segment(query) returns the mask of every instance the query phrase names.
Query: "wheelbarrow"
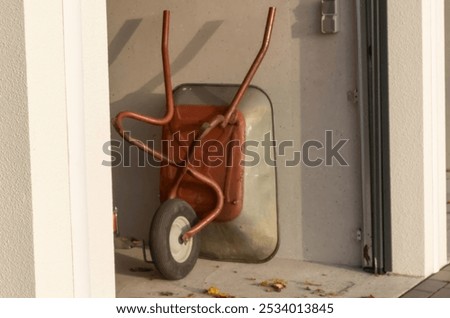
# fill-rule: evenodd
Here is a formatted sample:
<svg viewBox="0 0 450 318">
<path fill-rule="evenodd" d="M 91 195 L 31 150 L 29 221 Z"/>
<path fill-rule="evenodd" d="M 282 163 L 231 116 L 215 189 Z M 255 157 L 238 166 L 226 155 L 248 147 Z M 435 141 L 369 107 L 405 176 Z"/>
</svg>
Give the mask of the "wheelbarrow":
<svg viewBox="0 0 450 318">
<path fill-rule="evenodd" d="M 199 256 L 201 244 L 199 233 L 212 223 L 230 223 L 240 216 L 244 203 L 244 144 L 246 140 L 246 118 L 238 108 L 248 89 L 258 91 L 250 84 L 269 47 L 276 9 L 271 7 L 268 14 L 262 46 L 241 85 L 233 88 L 235 93 L 230 104 L 225 105 L 175 104 L 172 86 L 168 47 L 170 12 L 166 10 L 163 14 L 162 45 L 161 46 L 167 111 L 165 116 L 159 119 L 128 111 L 121 112 L 115 117 L 114 126 L 117 131 L 125 140 L 151 155 L 161 163 L 160 174 L 160 199 L 162 203 L 154 215 L 150 228 L 149 242 L 152 261 L 158 270 L 166 279 L 175 280 L 183 278 L 191 272 Z M 165 143 L 161 151 L 157 151 L 142 141 L 133 137 L 124 128 L 122 121 L 127 118 L 162 127 L 162 139 Z M 194 88 L 190 85 L 179 87 L 175 92 Z"/>
</svg>

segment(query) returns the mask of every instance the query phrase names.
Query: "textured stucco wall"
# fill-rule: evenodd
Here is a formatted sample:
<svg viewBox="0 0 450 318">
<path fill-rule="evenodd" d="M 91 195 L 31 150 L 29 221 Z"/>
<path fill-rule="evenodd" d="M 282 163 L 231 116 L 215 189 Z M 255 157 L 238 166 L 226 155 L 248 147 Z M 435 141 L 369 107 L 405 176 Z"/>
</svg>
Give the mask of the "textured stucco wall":
<svg viewBox="0 0 450 318">
<path fill-rule="evenodd" d="M 74 257 L 81 254 L 73 254 L 73 213 L 78 214 L 79 210 L 71 211 L 71 189 L 74 180 L 71 180 L 69 163 L 72 159 L 69 151 L 68 124 L 72 119 L 68 117 L 67 104 L 66 83 L 68 79 L 67 65 L 68 61 L 65 57 L 63 2 L 45 0 L 45 2 L 25 1 L 25 21 L 27 69 L 31 154 L 32 188 L 33 205 L 36 288 L 36 297 L 76 297 L 75 284 L 80 277 L 74 276 Z M 86 225 L 90 247 L 80 252 L 88 255 L 89 266 L 90 294 L 97 297 L 113 297 L 115 293 L 113 251 L 111 229 L 111 215 L 112 207 L 110 170 L 100 164 L 103 160 L 102 145 L 109 137 L 109 114 L 106 27 L 106 2 L 86 2 L 82 6 L 83 45 L 79 48 L 83 55 L 82 78 L 84 89 L 85 126 L 76 128 L 85 130 L 86 161 L 86 182 L 88 221 Z M 48 118 L 56 119 L 49 126 Z"/>
<path fill-rule="evenodd" d="M 393 221 L 393 255 L 400 255 L 407 253 L 424 255 L 423 237 L 424 233 L 423 221 L 424 223 L 423 209 L 417 208 L 417 204 L 423 207 L 423 188 L 415 186 L 423 183 L 423 155 L 419 157 L 410 156 L 409 153 L 421 153 L 423 134 L 422 57 L 422 36 L 405 36 L 405 34 L 421 34 L 421 0 L 408 1 L 388 1 L 389 35 L 389 64 L 390 102 L 391 178 L 391 187 L 394 191 L 398 190 L 391 198 Z M 402 261 L 394 256 L 394 270 L 398 267 L 405 267 L 406 272 L 414 273 L 420 272 L 424 265 L 424 259 L 417 257 L 416 261 L 403 264 L 397 264 Z M 408 20 L 416 22 L 406 24 L 397 16 L 403 12 L 407 12 Z M 394 146 L 401 144 L 407 145 L 407 149 Z M 399 122 L 408 122 L 409 125 L 398 125 Z M 420 240 L 418 245 L 417 238 Z"/>
<path fill-rule="evenodd" d="M 33 1 L 24 1 L 25 17 L 27 72 L 27 88 L 29 111 L 28 115 L 30 127 L 32 185 L 36 287 L 36 297 L 73 297 L 73 277 L 70 204 L 68 164 L 67 121 L 65 85 L 65 71 L 63 36 L 62 2 L 44 0 L 39 2 Z M 51 125 L 48 124 L 48 118 L 54 118 Z"/>
<path fill-rule="evenodd" d="M 340 138 L 350 139 L 341 152 L 351 166 L 339 166 L 311 168 L 303 166 L 285 167 L 285 159 L 292 159 L 292 153 L 288 148 L 286 156 L 278 158 L 278 197 L 281 245 L 277 257 L 301 259 L 341 264 L 360 265 L 360 244 L 356 239 L 356 232 L 362 225 L 362 215 L 360 181 L 358 111 L 357 106 L 347 101 L 347 91 L 356 89 L 356 71 L 355 14 L 353 1 L 341 1 L 341 32 L 335 35 L 321 35 L 320 30 L 320 0 L 264 1 L 143 1 L 108 0 L 108 21 L 111 109 L 111 116 L 124 109 L 160 116 L 164 103 L 162 71 L 160 52 L 160 37 L 163 8 L 172 10 L 171 24 L 170 49 L 174 85 L 188 82 L 225 83 L 240 83 L 260 46 L 268 7 L 274 5 L 278 8 L 271 47 L 253 83 L 268 92 L 274 107 L 275 135 L 278 140 L 293 140 L 297 151 L 306 140 L 314 139 L 324 142 L 326 130 L 334 130 L 335 143 Z M 157 169 L 136 167 L 136 148 L 131 159 L 132 168 L 113 168 L 114 203 L 118 208 L 122 234 L 146 239 L 152 214 L 159 205 L 158 190 L 159 173 Z M 130 124 L 135 134 L 145 139 L 159 138 L 159 130 Z M 112 139 L 120 139 L 113 130 Z M 311 159 L 323 152 L 313 152 Z M 125 156 L 130 155 L 126 146 Z"/>
<path fill-rule="evenodd" d="M 0 103 L 2 111 L 0 117 L 0 140 L 2 147 L 0 158 L 0 221 L 0 297 L 70 297 L 77 296 L 74 285 L 87 277 L 90 286 L 89 295 L 96 297 L 115 297 L 112 228 L 112 191 L 110 169 L 102 166 L 103 155 L 102 146 L 109 137 L 109 104 L 106 27 L 106 2 L 83 1 L 81 13 L 75 23 L 85 29 L 79 33 L 83 43 L 79 45 L 81 67 L 77 69 L 75 77 L 69 77 L 69 62 L 65 57 L 68 42 L 74 35 L 67 32 L 63 11 L 63 2 L 47 0 L 38 2 L 30 0 L 13 2 L 1 0 L 0 7 L 2 14 L 0 44 L 1 51 L 0 68 Z M 75 127 L 86 132 L 85 160 L 87 167 L 85 173 L 86 185 L 84 191 L 88 192 L 86 205 L 88 220 L 83 226 L 87 233 L 85 239 L 89 243 L 83 253 L 89 263 L 89 272 L 84 278 L 74 274 L 74 262 L 73 243 L 73 217 L 83 211 L 71 209 L 71 187 L 79 176 L 70 176 L 70 162 L 74 159 L 69 150 L 68 135 L 68 123 L 73 120 L 68 113 L 68 83 L 72 80 L 77 80 L 85 85 L 83 93 L 73 97 L 84 102 L 86 119 L 83 126 Z"/>
<path fill-rule="evenodd" d="M 112 188 L 111 169 L 102 165 L 105 156 L 103 152 L 103 144 L 110 139 L 109 129 L 110 121 L 108 70 L 108 57 L 106 9 L 106 1 L 100 1 L 82 0 L 83 44 L 83 62 L 85 103 L 86 165 L 87 169 L 86 173 L 87 199 L 89 231 L 89 252 L 91 296 L 96 297 L 115 297 L 114 258 L 113 236 L 111 235 L 112 221 Z"/>
<path fill-rule="evenodd" d="M 445 3 L 445 53 L 446 65 L 445 69 L 446 83 L 446 147 L 446 170 L 450 170 L 450 4 L 447 0 Z M 450 172 L 446 173 L 447 182 L 447 190 L 446 188 L 447 195 L 447 199 L 450 195 Z M 447 247 L 448 253 L 448 257 L 450 260 L 450 246 Z M 447 205 L 447 211 L 450 212 L 450 205 Z M 447 241 L 450 242 L 450 234 L 449 232 L 448 237 Z"/>
<path fill-rule="evenodd" d="M 28 132 L 28 111 L 26 93 L 25 49 L 23 14 L 23 1 L 16 1 L 0 0 L 0 7 L 3 15 L 0 21 L 0 49 L 1 53 L 0 64 L 0 142 L 1 146 L 0 163 L 0 280 L 0 297 L 34 297 L 34 279 L 32 220 L 32 213 L 29 147 Z"/>
<path fill-rule="evenodd" d="M 446 258 L 445 243 L 445 178 L 443 173 L 445 164 L 444 151 L 445 145 L 443 68 L 444 70 L 443 45 L 443 1 L 414 0 L 406 2 L 400 1 L 388 1 L 388 22 L 390 116 L 392 235 L 393 267 L 394 272 L 412 275 L 428 275 L 437 270 L 444 264 Z"/>
<path fill-rule="evenodd" d="M 446 59 L 446 118 L 446 138 L 447 142 L 446 153 L 447 153 L 446 158 L 446 168 L 450 170 L 450 4 L 447 0 L 445 3 L 445 37 Z"/>
</svg>

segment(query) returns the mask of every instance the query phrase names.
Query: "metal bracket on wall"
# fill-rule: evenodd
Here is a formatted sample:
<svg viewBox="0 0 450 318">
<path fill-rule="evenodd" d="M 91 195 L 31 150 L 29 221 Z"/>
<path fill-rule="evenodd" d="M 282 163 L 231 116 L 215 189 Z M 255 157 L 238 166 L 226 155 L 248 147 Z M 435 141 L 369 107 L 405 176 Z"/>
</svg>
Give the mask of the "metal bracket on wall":
<svg viewBox="0 0 450 318">
<path fill-rule="evenodd" d="M 339 0 L 321 0 L 322 6 L 321 28 L 322 34 L 334 34 L 339 32 Z"/>
</svg>

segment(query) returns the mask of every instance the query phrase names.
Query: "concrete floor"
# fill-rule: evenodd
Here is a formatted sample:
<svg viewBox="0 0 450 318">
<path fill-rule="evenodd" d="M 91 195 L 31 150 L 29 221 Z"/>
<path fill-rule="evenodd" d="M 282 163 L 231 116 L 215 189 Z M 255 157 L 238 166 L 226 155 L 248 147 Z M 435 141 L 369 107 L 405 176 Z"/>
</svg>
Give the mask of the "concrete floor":
<svg viewBox="0 0 450 318">
<path fill-rule="evenodd" d="M 166 281 L 161 277 L 152 264 L 148 264 L 143 261 L 141 249 L 137 248 L 121 250 L 116 250 L 116 297 L 148 297 L 152 298 L 163 297 L 211 297 L 204 292 L 211 287 L 216 287 L 222 292 L 238 297 L 254 297 L 258 298 L 269 297 L 273 298 L 324 297 L 398 297 L 419 283 L 422 278 L 391 275 L 377 276 L 363 272 L 361 269 L 335 266 L 281 259 L 276 258 L 264 264 L 248 264 L 221 262 L 200 259 L 191 273 L 185 278 L 179 281 Z M 272 279 L 283 279 L 287 284 L 286 288 L 277 293 L 271 288 L 260 286 L 261 282 Z"/>
<path fill-rule="evenodd" d="M 447 213 L 447 258 L 450 262 L 450 213 L 448 210 Z"/>
<path fill-rule="evenodd" d="M 446 178 L 447 198 L 447 257 L 450 262 L 450 172 L 447 168 Z"/>
<path fill-rule="evenodd" d="M 191 274 L 183 280 L 177 281 L 167 281 L 162 278 L 152 264 L 147 264 L 143 261 L 141 248 L 116 249 L 116 297 L 209 297 L 204 291 L 211 287 L 216 287 L 222 292 L 238 297 L 280 297 L 284 298 L 297 297 L 401 297 L 409 298 L 450 297 L 450 264 L 438 273 L 426 279 L 393 275 L 377 276 L 366 273 L 357 268 L 343 267 L 280 259 L 276 258 L 265 264 L 247 264 L 219 262 L 200 259 Z M 261 282 L 273 279 L 281 279 L 287 282 L 287 287 L 279 292 L 274 291 L 269 288 L 261 286 Z M 450 203 L 447 212 L 448 256 L 450 262 Z M 447 186 L 450 190 L 450 178 L 448 177 Z M 450 201 L 450 193 L 447 193 L 448 201 Z"/>
</svg>

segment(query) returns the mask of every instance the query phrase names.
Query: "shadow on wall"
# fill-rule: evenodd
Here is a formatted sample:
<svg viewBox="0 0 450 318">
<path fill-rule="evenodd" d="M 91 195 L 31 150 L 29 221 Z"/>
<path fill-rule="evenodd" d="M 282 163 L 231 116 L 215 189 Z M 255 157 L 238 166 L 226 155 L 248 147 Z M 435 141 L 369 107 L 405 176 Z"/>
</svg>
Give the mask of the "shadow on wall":
<svg viewBox="0 0 450 318">
<path fill-rule="evenodd" d="M 108 56 L 109 66 L 111 66 L 120 54 L 128 42 L 131 37 L 142 22 L 142 19 L 132 19 L 126 21 L 112 40 L 109 45 L 108 50 Z"/>
<path fill-rule="evenodd" d="M 173 75 L 183 69 L 197 54 L 217 30 L 224 21 L 210 21 L 205 23 L 187 45 L 175 59 L 171 60 L 171 71 Z M 152 78 L 138 90 L 128 95 L 122 99 L 111 104 L 112 109 L 122 110 L 125 108 L 131 109 L 131 105 L 135 105 L 137 107 L 148 105 L 150 100 L 149 95 L 151 95 L 154 90 L 164 82 L 163 71 L 161 70 L 161 72 Z M 111 57 L 117 58 L 121 51 L 132 34 L 130 30 L 134 33 L 141 20 L 129 20 L 124 25 L 112 41 L 109 47 Z M 169 55 L 170 53 L 170 36 L 169 38 Z M 122 37 L 128 38 L 126 40 L 120 38 Z M 152 43 L 151 45 L 156 45 L 156 43 Z M 162 60 L 161 62 L 161 68 L 162 70 Z M 161 104 L 159 104 L 159 108 L 161 108 Z M 123 29 L 128 31 L 122 31 Z M 110 59 L 110 65 L 112 64 Z"/>
<path fill-rule="evenodd" d="M 114 205 L 119 209 L 119 226 L 122 236 L 132 236 L 139 239 L 147 239 L 148 233 L 141 230 L 149 228 L 154 211 L 155 202 L 159 202 L 159 168 L 151 167 L 141 167 L 146 161 L 146 155 L 133 146 L 124 143 L 111 125 L 111 138 L 120 142 L 120 148 L 114 149 L 123 154 L 122 161 L 126 164 L 112 168 Z M 154 90 L 164 84 L 162 65 L 162 60 L 160 60 L 161 66 L 161 72 L 147 81 L 142 87 L 120 99 L 111 103 L 111 115 L 114 116 L 121 111 L 127 110 L 152 116 L 161 117 L 165 114 L 165 96 L 161 94 L 155 94 Z M 219 28 L 223 21 L 208 21 L 202 26 L 179 55 L 171 59 L 171 70 L 174 75 L 183 69 L 197 54 Z M 133 19 L 126 21 L 111 41 L 109 45 L 109 65 L 111 66 L 123 52 L 132 36 L 136 33 L 143 19 Z M 131 131 L 133 136 L 143 140 L 154 140 L 158 146 L 161 136 L 161 128 L 136 122 L 126 121 L 125 126 Z M 148 42 L 148 46 L 160 46 L 160 38 L 156 41 Z M 170 35 L 169 37 L 169 54 L 170 52 Z M 127 217 L 120 217 L 125 213 Z M 149 224 L 144 228 L 142 224 Z"/>
</svg>

